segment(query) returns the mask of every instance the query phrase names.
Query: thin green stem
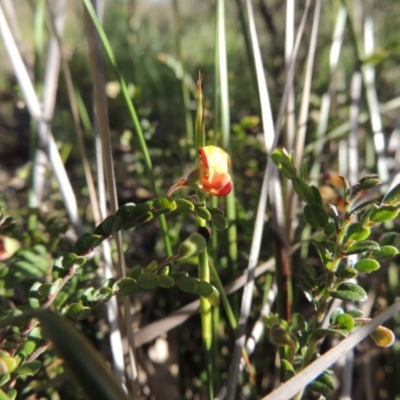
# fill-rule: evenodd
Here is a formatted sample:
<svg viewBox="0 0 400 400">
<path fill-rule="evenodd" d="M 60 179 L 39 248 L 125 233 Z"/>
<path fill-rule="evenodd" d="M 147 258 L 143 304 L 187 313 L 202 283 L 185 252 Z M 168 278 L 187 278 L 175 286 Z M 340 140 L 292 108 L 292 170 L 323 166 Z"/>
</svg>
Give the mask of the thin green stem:
<svg viewBox="0 0 400 400">
<path fill-rule="evenodd" d="M 205 349 L 205 360 L 207 376 L 208 395 L 210 400 L 214 398 L 213 387 L 213 374 L 212 351 L 212 346 L 213 342 L 212 337 L 212 311 L 210 302 L 204 297 L 200 296 L 200 307 L 202 326 L 202 336 Z M 199 279 L 203 281 L 210 282 L 210 271 L 208 263 L 208 259 L 207 248 L 201 253 L 199 255 L 199 260 L 198 269 Z M 198 217 L 198 227 L 205 227 L 206 221 Z"/>
<path fill-rule="evenodd" d="M 153 192 L 157 195 L 158 191 L 154 175 L 150 156 L 142 129 L 126 83 L 117 65 L 115 57 L 107 37 L 97 17 L 90 0 L 84 0 L 85 6 L 89 14 L 96 29 L 105 52 L 107 56 L 121 87 L 121 92 L 127 107 L 130 116 L 133 122 L 138 138 L 142 154 Z M 164 215 L 161 215 L 159 219 L 166 253 L 168 257 L 173 254 L 166 220 Z"/>
</svg>

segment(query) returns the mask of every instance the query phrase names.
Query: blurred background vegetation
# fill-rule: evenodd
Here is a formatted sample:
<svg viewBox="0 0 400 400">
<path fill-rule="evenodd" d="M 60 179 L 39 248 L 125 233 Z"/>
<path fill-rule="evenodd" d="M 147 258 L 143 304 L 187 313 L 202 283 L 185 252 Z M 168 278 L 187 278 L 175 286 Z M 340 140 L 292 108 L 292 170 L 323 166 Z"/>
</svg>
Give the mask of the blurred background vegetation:
<svg viewBox="0 0 400 400">
<path fill-rule="evenodd" d="M 151 157 L 158 194 L 163 194 L 193 167 L 192 138 L 187 125 L 182 89 L 182 78 L 190 94 L 189 110 L 194 121 L 196 106 L 196 82 L 200 71 L 204 78 L 206 141 L 221 144 L 215 57 L 216 1 L 195 1 L 104 0 L 103 26 L 135 106 Z M 350 176 L 352 183 L 364 175 L 379 172 L 377 158 L 383 156 L 386 176 L 380 177 L 387 182 L 398 172 L 400 133 L 400 47 L 399 28 L 400 2 L 392 0 L 323 1 L 314 59 L 306 125 L 304 155 L 310 167 L 319 163 L 315 177 L 332 203 L 340 198 L 328 177 L 335 173 L 346 173 L 339 150 L 346 145 L 350 130 L 351 85 L 354 74 L 367 65 L 374 70 L 373 88 L 380 106 L 378 112 L 382 126 L 383 150 L 377 150 L 371 108 L 364 85 L 359 100 L 358 128 L 358 176 Z M 37 128 L 28 110 L 3 42 L 0 43 L 0 206 L 17 221 L 13 233 L 15 250 L 1 264 L 1 268 L 15 268 L 1 288 L 1 313 L 26 302 L 26 294 L 35 280 L 44 279 L 59 252 L 69 250 L 76 237 L 71 231 L 61 194 L 50 167 L 46 164 L 44 193 L 40 204 L 32 207 L 29 200 L 32 188 L 31 173 L 37 141 Z M 256 214 L 267 158 L 260 109 L 259 93 L 251 55 L 248 51 L 240 18 L 248 19 L 237 1 L 225 1 L 225 27 L 228 73 L 230 121 L 230 151 L 235 189 L 238 265 L 232 277 L 229 268 L 227 236 L 221 232 L 215 256 L 219 261 L 219 273 L 224 284 L 240 276 L 247 267 Z M 143 398 L 205 399 L 204 383 L 205 377 L 199 316 L 181 325 L 178 337 L 173 333 L 138 349 Z M 104 56 L 108 111 L 119 206 L 129 202 L 139 203 L 155 197 L 135 129 L 120 91 L 120 86 L 110 65 Z M 89 53 L 82 1 L 68 1 L 65 10 L 65 25 L 61 40 L 63 56 L 68 63 L 76 92 L 84 134 L 84 144 L 93 174 L 96 170 L 93 119 L 93 79 L 89 64 Z M 273 0 L 253 0 L 257 32 L 274 120 L 278 114 L 287 78 L 287 66 L 285 62 L 286 2 Z M 65 81 L 60 73 L 51 128 L 78 202 L 83 230 L 92 232 L 96 223 L 82 164 Z M 49 12 L 56 1 L 13 1 L 15 20 L 20 36 L 18 43 L 38 96 L 42 98 L 51 28 Z M 399 365 L 400 359 L 399 346 L 379 352 L 368 343 L 361 345 L 354 369 L 353 399 L 400 399 Z M 62 366 L 55 355 L 47 355 L 47 368 L 34 377 L 18 383 L 24 398 L 48 398 L 77 399 L 81 395 L 69 386 Z M 165 255 L 158 222 L 152 222 L 124 235 L 127 266 L 144 265 Z M 252 362 L 256 379 L 251 384 L 246 373 L 241 378 L 238 398 L 256 398 L 271 391 L 278 379 L 273 350 L 265 335 Z M 178 306 L 194 300 L 196 296 L 161 290 L 141 293 L 134 301 L 136 329 L 170 314 Z M 363 283 L 373 292 L 374 305 L 372 315 L 394 301 L 398 294 L 398 264 L 394 262 Z M 100 309 L 78 325 L 107 361 L 111 361 L 105 310 Z M 312 29 L 313 1 L 297 56 L 294 73 L 295 115 L 299 114 Z M 227 378 L 234 335 L 222 314 L 217 331 L 219 356 L 216 388 Z M 338 65 L 330 69 L 332 39 L 339 11 L 346 4 L 352 13 L 344 28 Z M 67 290 L 69 297 L 78 297 L 86 283 L 104 279 L 96 273 L 103 262 L 98 254 Z M 176 217 L 168 226 L 173 248 L 195 228 L 194 221 Z M 269 277 L 264 275 L 257 282 L 250 321 L 255 322 L 268 293 Z M 273 257 L 270 223 L 266 222 L 259 260 L 263 262 Z M 323 95 L 330 93 L 329 117 L 321 139 L 316 141 L 321 118 Z M 301 263 L 316 257 L 311 251 L 293 256 L 292 265 L 295 289 Z M 299 243 L 305 224 L 294 215 L 292 243 Z M 294 310 L 310 314 L 304 296 L 295 290 Z M 299 26 L 307 1 L 295 3 L 295 28 Z M 373 19 L 373 37 L 363 37 L 363 22 Z M 367 56 L 358 46 L 373 39 L 372 50 Z M 238 312 L 241 298 L 232 296 L 233 309 Z M 339 384 L 331 398 L 340 398 Z M 38 257 L 32 264 L 24 264 L 32 256 Z M 182 267 L 194 274 L 193 265 Z M 284 135 L 278 146 L 287 145 Z M 281 131 L 288 129 L 286 118 Z M 2 1 L 4 10 L 9 2 Z"/>
</svg>

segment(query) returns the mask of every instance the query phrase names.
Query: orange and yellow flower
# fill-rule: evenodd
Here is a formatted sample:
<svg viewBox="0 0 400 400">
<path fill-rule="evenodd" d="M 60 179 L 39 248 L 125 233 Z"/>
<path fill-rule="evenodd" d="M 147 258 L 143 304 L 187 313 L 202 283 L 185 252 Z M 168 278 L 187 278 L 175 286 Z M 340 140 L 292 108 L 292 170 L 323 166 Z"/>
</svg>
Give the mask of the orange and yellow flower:
<svg viewBox="0 0 400 400">
<path fill-rule="evenodd" d="M 199 147 L 200 167 L 190 173 L 186 179 L 182 178 L 179 182 L 170 188 L 167 194 L 169 196 L 172 192 L 181 187 L 187 186 L 202 190 L 204 192 L 216 196 L 225 196 L 229 194 L 233 186 L 231 178 L 229 174 L 230 164 L 230 158 L 227 152 L 216 146 L 210 145 L 203 147 Z"/>
</svg>

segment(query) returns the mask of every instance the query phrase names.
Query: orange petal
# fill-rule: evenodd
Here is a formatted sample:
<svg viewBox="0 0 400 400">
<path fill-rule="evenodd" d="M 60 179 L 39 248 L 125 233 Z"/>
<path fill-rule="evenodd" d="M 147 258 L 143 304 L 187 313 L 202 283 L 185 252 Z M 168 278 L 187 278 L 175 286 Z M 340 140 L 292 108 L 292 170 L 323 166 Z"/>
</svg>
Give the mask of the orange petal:
<svg viewBox="0 0 400 400">
<path fill-rule="evenodd" d="M 217 196 L 225 196 L 229 194 L 232 188 L 232 183 L 230 175 L 226 173 L 217 173 L 212 176 L 212 179 L 204 179 L 202 182 L 202 190 L 207 193 Z"/>
<path fill-rule="evenodd" d="M 227 152 L 217 146 L 209 145 L 210 146 L 200 147 L 199 149 L 199 153 L 201 164 L 208 170 L 209 170 L 211 175 L 215 173 L 228 173 L 230 166 L 230 158 Z"/>
</svg>

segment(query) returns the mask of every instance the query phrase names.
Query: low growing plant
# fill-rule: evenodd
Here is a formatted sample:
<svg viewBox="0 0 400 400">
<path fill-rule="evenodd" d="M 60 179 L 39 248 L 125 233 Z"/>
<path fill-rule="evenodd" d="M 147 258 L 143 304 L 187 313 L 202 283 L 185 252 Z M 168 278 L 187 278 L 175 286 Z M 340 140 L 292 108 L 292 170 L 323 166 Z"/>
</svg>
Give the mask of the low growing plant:
<svg viewBox="0 0 400 400">
<path fill-rule="evenodd" d="M 363 199 L 366 193 L 381 183 L 376 175 L 367 175 L 351 188 L 345 177 L 339 177 L 343 185 L 342 205 L 338 206 L 329 203 L 329 211 L 324 204 L 320 191 L 316 186 L 307 184 L 306 164 L 304 162 L 298 174 L 295 167 L 292 154 L 288 154 L 284 149 L 276 149 L 271 156 L 273 161 L 278 167 L 284 177 L 292 182 L 293 189 L 304 204 L 303 213 L 304 221 L 317 231 L 310 241 L 321 260 L 322 270 L 312 265 L 305 265 L 299 286 L 313 307 L 313 316 L 307 319 L 298 313 L 293 315 L 290 323 L 275 316 L 266 317 L 266 323 L 270 330 L 270 339 L 274 344 L 283 348 L 282 357 L 282 365 L 285 381 L 306 367 L 318 357 L 318 343 L 327 336 L 335 334 L 346 338 L 355 327 L 365 324 L 370 321 L 358 307 L 357 303 L 366 301 L 368 297 L 367 292 L 357 282 L 358 274 L 368 274 L 378 270 L 382 261 L 390 259 L 398 254 L 399 236 L 396 232 L 387 232 L 377 241 L 371 239 L 371 229 L 393 220 L 398 216 L 400 199 L 400 184 L 388 192 L 381 202 Z M 324 395 L 334 389 L 331 370 L 326 370 L 307 387 Z M 390 346 L 394 341 L 394 334 L 387 328 L 380 326 L 370 335 L 378 346 Z M 334 298 L 354 305 L 346 311 L 340 307 L 330 313 L 330 305 Z M 301 399 L 304 392 L 299 392 L 295 399 Z"/>
</svg>

